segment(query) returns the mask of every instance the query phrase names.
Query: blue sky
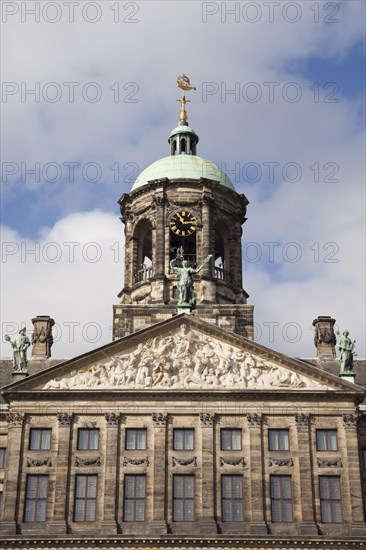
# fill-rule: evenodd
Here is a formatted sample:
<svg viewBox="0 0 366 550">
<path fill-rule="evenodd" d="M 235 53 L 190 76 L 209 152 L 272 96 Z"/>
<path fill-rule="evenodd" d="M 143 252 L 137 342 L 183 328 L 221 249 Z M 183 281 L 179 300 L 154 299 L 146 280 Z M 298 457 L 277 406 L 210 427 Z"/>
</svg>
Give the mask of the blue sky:
<svg viewBox="0 0 366 550">
<path fill-rule="evenodd" d="M 295 356 L 314 356 L 311 322 L 320 313 L 334 316 L 340 329 L 347 328 L 358 343 L 359 355 L 365 356 L 364 268 L 365 264 L 364 174 L 365 2 L 295 2 L 289 12 L 281 1 L 271 22 L 266 3 L 256 2 L 258 21 L 242 1 L 236 18 L 223 12 L 222 2 L 118 2 L 102 1 L 97 11 L 82 12 L 85 2 L 75 9 L 73 23 L 62 1 L 57 11 L 39 12 L 39 22 L 28 12 L 5 13 L 2 31 L 2 78 L 5 83 L 2 101 L 2 242 L 2 335 L 24 322 L 30 330 L 32 316 L 49 313 L 59 324 L 60 334 L 54 354 L 66 358 L 110 341 L 111 310 L 123 285 L 123 230 L 116 201 L 121 194 L 129 191 L 136 175 L 154 160 L 169 155 L 167 137 L 178 120 L 176 76 L 184 71 L 198 90 L 190 95 L 189 122 L 199 135 L 198 154 L 234 171 L 232 182 L 250 201 L 243 237 L 245 288 L 250 295 L 263 344 Z M 95 263 L 82 252 L 92 241 L 103 253 Z M 95 340 L 82 334 L 89 322 L 101 326 Z M 287 325 L 299 326 L 299 340 L 283 337 Z M 266 331 L 267 322 L 279 323 L 275 342 Z M 25 171 L 39 166 L 39 181 Z M 76 242 L 73 260 L 65 243 Z M 76 323 L 74 342 L 70 336 L 69 323 Z M 319 6 L 319 22 L 315 20 L 314 5 Z M 35 9 L 35 2 L 25 2 L 27 10 Z M 24 92 L 39 88 L 39 97 Z M 56 262 L 46 254 L 61 253 Z M 70 163 L 74 163 L 74 178 L 70 178 Z M 74 83 L 72 102 L 70 94 L 70 82 Z M 25 286 L 32 291 L 19 292 Z"/>
</svg>

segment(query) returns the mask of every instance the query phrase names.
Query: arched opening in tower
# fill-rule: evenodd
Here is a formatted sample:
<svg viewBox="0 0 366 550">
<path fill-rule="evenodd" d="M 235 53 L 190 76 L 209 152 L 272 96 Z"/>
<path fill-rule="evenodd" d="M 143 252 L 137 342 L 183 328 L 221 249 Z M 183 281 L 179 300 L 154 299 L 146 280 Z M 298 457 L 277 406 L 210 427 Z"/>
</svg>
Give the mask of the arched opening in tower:
<svg viewBox="0 0 366 550">
<path fill-rule="evenodd" d="M 180 237 L 171 232 L 170 237 L 170 260 L 174 260 L 177 256 L 183 259 L 188 261 L 191 267 L 195 268 L 197 264 L 196 255 L 196 233 L 193 233 L 192 235 L 184 237 Z"/>
<path fill-rule="evenodd" d="M 224 221 L 221 220 L 216 223 L 215 228 L 215 250 L 214 254 L 215 276 L 217 279 L 228 282 L 230 279 L 230 262 L 229 229 Z"/>
<path fill-rule="evenodd" d="M 139 282 L 150 279 L 152 275 L 152 228 L 151 223 L 148 219 L 143 219 L 136 226 L 134 234 L 135 241 L 134 268 L 134 282 Z"/>
</svg>

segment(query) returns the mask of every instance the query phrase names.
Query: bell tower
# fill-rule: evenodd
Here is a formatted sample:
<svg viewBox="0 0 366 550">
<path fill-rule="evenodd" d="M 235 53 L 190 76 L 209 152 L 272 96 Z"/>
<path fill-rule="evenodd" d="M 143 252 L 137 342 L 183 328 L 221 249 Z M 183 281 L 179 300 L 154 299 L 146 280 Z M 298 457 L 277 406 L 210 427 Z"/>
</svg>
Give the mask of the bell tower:
<svg viewBox="0 0 366 550">
<path fill-rule="evenodd" d="M 184 92 L 193 89 L 187 76 L 178 77 L 177 84 L 182 90 L 181 107 L 178 126 L 169 134 L 170 155 L 155 162 L 140 173 L 129 194 L 123 194 L 119 200 L 122 221 L 125 227 L 124 287 L 119 294 L 120 304 L 114 306 L 113 334 L 116 339 L 168 318 L 182 311 L 179 294 L 179 267 L 188 266 L 194 283 L 190 304 L 185 304 L 184 311 L 249 338 L 253 338 L 253 307 L 246 303 L 248 296 L 243 287 L 242 272 L 242 250 L 241 239 L 248 201 L 245 195 L 237 193 L 228 176 L 214 163 L 196 155 L 199 137 L 189 125 Z"/>
</svg>

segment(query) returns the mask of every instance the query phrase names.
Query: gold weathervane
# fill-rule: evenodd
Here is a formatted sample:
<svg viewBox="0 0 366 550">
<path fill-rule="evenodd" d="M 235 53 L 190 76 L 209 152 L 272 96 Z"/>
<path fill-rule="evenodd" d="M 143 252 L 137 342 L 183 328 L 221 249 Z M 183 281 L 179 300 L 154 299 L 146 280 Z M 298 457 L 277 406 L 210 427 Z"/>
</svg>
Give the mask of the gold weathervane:
<svg viewBox="0 0 366 550">
<path fill-rule="evenodd" d="M 191 85 L 190 80 L 185 74 L 181 74 L 183 75 L 178 76 L 176 82 L 177 87 L 179 87 L 182 91 L 182 98 L 177 100 L 177 101 L 181 103 L 181 109 L 179 117 L 180 122 L 181 121 L 187 121 L 187 113 L 185 109 L 185 104 L 191 100 L 186 100 L 184 93 L 185 91 L 196 90 L 196 88 L 192 86 Z"/>
</svg>

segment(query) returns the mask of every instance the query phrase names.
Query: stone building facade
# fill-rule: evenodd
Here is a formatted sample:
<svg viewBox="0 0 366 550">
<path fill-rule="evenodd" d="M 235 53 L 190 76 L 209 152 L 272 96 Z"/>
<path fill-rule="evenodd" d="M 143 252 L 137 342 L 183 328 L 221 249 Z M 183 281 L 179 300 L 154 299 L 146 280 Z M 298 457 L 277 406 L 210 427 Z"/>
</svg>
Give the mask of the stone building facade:
<svg viewBox="0 0 366 550">
<path fill-rule="evenodd" d="M 241 234 L 248 202 L 215 165 L 195 155 L 198 137 L 187 122 L 183 103 L 179 125 L 170 135 L 171 156 L 154 163 L 140 175 L 131 192 L 119 200 L 125 230 L 126 248 L 124 286 L 119 295 L 120 303 L 114 307 L 114 341 L 89 353 L 58 363 L 50 359 L 51 340 L 39 338 L 41 322 L 50 339 L 53 320 L 44 316 L 35 319 L 34 359 L 29 361 L 29 376 L 22 375 L 15 381 L 5 380 L 0 408 L 0 437 L 1 543 L 3 548 L 60 548 L 197 549 L 202 547 L 226 549 L 365 548 L 366 432 L 362 362 L 355 362 L 356 379 L 341 377 L 334 351 L 333 319 L 322 316 L 314 320 L 317 359 L 293 359 L 253 341 L 253 306 L 248 305 L 242 279 Z M 194 274 L 194 296 L 183 302 L 179 298 L 179 271 L 185 259 Z"/>
</svg>

